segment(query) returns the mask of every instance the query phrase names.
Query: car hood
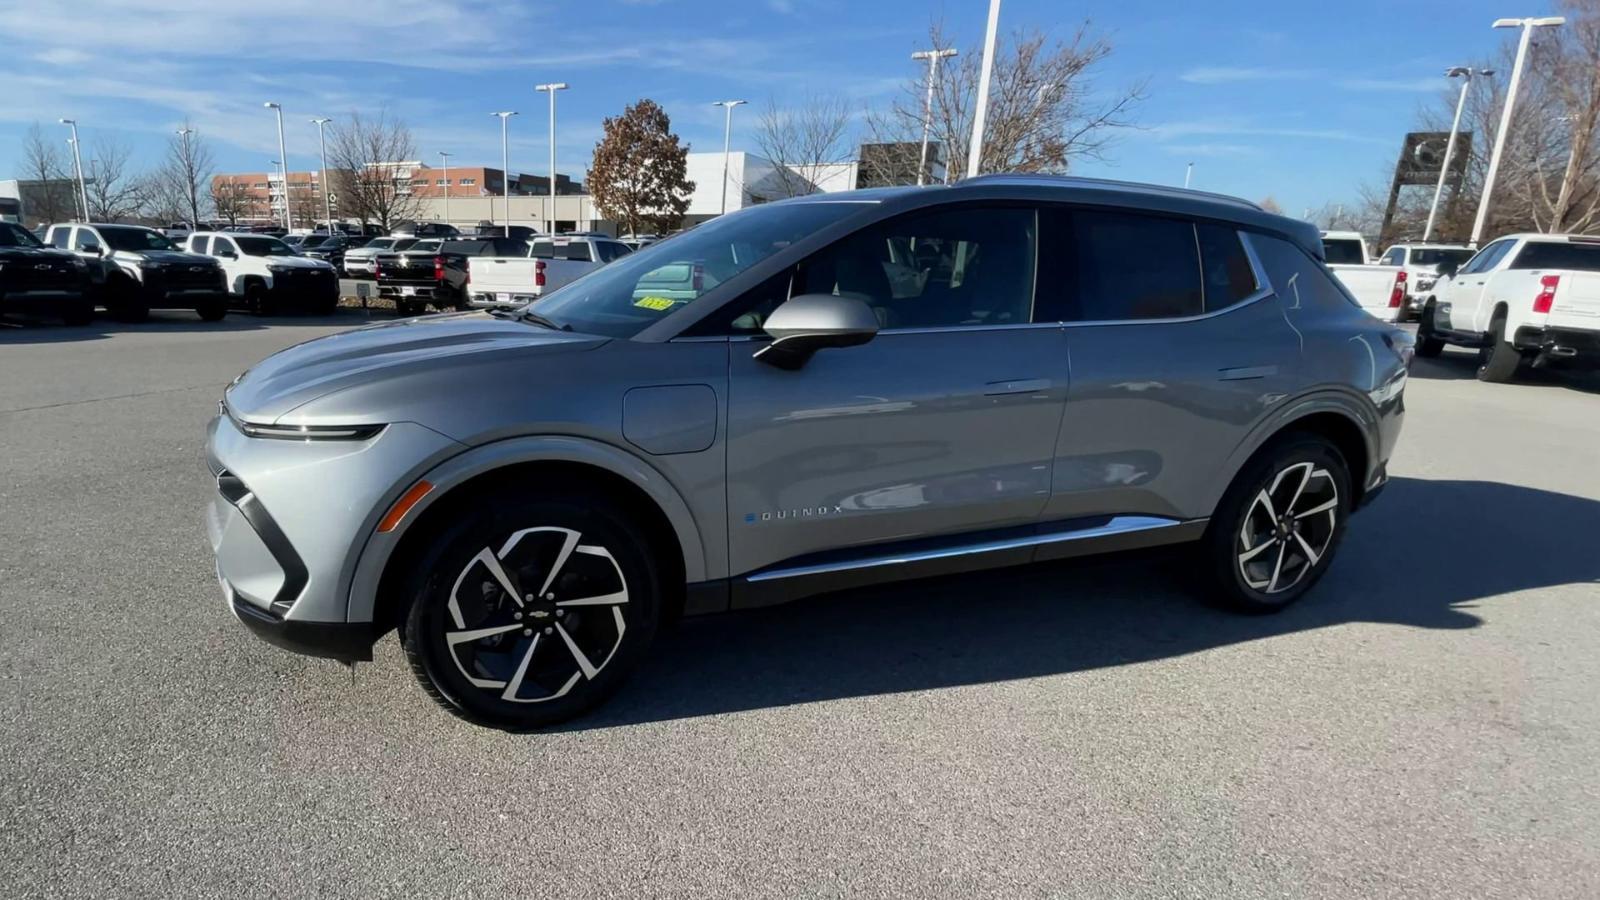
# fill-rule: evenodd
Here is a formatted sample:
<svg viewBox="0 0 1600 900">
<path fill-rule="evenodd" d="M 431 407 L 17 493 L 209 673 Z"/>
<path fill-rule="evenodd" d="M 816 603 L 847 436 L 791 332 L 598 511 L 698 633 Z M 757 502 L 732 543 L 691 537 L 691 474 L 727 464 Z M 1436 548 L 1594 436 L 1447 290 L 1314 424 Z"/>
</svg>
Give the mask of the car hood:
<svg viewBox="0 0 1600 900">
<path fill-rule="evenodd" d="M 162 265 L 215 265 L 215 260 L 209 256 L 181 251 L 151 250 L 138 252 L 126 251 L 115 251 L 114 258 L 131 262 L 146 261 L 158 263 Z"/>
<path fill-rule="evenodd" d="M 281 267 L 313 269 L 323 270 L 328 268 L 327 264 L 319 260 L 298 256 L 272 255 L 265 257 L 269 265 Z"/>
<path fill-rule="evenodd" d="M 485 313 L 470 312 L 399 320 L 315 339 L 277 353 L 242 374 L 226 391 L 227 408 L 240 420 L 275 425 L 292 412 L 292 424 L 378 424 L 407 420 L 407 411 L 392 398 L 424 394 L 431 400 L 441 391 L 471 392 L 475 377 L 464 369 L 533 356 L 585 351 L 606 343 L 608 338 L 554 330 Z M 343 401 L 321 411 L 301 408 L 336 393 Z M 366 406 L 356 394 L 367 389 L 387 399 Z M 340 418 L 336 423 L 321 421 L 330 414 Z"/>
<path fill-rule="evenodd" d="M 69 262 L 76 259 L 76 255 L 68 251 L 51 248 L 17 247 L 5 247 L 0 249 L 0 260 L 45 260 Z"/>
</svg>

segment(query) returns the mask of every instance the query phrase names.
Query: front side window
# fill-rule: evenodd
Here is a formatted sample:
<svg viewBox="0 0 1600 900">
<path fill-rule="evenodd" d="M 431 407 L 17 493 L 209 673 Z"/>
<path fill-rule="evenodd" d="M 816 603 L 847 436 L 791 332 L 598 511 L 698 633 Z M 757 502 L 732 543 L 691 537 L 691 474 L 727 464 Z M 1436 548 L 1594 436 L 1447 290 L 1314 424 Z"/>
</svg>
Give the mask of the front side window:
<svg viewBox="0 0 1600 900">
<path fill-rule="evenodd" d="M 88 251 L 101 249 L 102 245 L 100 240 L 92 230 L 85 228 L 77 228 L 75 232 L 72 245 L 72 249 L 79 251 Z"/>
<path fill-rule="evenodd" d="M 630 337 L 726 281 L 815 232 L 864 209 L 862 204 L 846 202 L 808 202 L 765 205 L 720 217 L 602 268 L 598 268 L 536 302 L 533 312 L 577 331 L 622 338 Z"/>
<path fill-rule="evenodd" d="M 1196 226 L 1185 220 L 1129 212 L 1053 207 L 1042 210 L 1039 285 L 1041 316 L 1064 321 L 1118 321 L 1186 317 L 1200 314 L 1205 307 Z M 1230 272 L 1223 241 L 1216 259 L 1217 289 L 1224 298 L 1247 286 L 1242 272 L 1235 289 Z"/>
<path fill-rule="evenodd" d="M 248 236 L 235 239 L 242 253 L 249 256 L 290 256 L 295 255 L 294 250 L 278 239 L 265 236 Z"/>
<path fill-rule="evenodd" d="M 54 227 L 48 233 L 49 241 L 52 246 L 59 249 L 68 249 L 72 248 L 71 235 L 72 229 L 67 227 Z"/>
<path fill-rule="evenodd" d="M 1379 263 L 1388 266 L 1398 266 L 1403 265 L 1405 252 L 1403 248 L 1391 248 L 1385 255 Z"/>
<path fill-rule="evenodd" d="M 1464 266 L 1459 270 L 1459 274 L 1473 274 L 1485 271 L 1493 267 L 1510 248 L 1514 241 L 1508 240 L 1500 240 L 1492 243 L 1485 247 Z"/>
<path fill-rule="evenodd" d="M 212 253 L 213 238 L 208 235 L 201 235 L 191 239 L 189 243 L 189 252 L 200 254 L 208 254 Z M 216 242 L 216 249 L 218 253 L 226 248 L 226 241 L 219 238 Z"/>
</svg>

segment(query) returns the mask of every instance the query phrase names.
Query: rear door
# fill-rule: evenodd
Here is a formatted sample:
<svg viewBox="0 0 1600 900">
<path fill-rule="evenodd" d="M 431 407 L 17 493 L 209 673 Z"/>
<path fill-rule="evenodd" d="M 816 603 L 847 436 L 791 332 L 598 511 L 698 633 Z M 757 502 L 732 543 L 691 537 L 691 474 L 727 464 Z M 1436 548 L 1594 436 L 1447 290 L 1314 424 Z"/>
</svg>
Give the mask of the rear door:
<svg viewBox="0 0 1600 900">
<path fill-rule="evenodd" d="M 1134 212 L 1058 208 L 1041 217 L 1040 300 L 1064 320 L 1073 377 L 1054 459 L 1054 485 L 1047 520 L 1097 515 L 1130 515 L 1182 520 L 1208 516 L 1219 489 L 1215 480 L 1249 428 L 1280 398 L 1293 395 L 1300 387 L 1299 342 L 1232 225 Z"/>
</svg>

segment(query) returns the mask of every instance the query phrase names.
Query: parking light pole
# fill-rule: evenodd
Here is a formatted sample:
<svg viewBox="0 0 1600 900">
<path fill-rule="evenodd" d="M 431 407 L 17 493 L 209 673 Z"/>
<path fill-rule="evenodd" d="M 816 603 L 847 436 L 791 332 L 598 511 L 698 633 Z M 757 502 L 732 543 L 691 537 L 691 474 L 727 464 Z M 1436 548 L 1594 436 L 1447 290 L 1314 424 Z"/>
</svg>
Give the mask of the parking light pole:
<svg viewBox="0 0 1600 900">
<path fill-rule="evenodd" d="M 69 126 L 71 133 L 70 142 L 73 148 L 75 171 L 78 184 L 78 192 L 82 207 L 82 221 L 88 222 L 90 218 L 89 207 L 82 165 L 80 144 L 75 119 L 61 118 L 60 123 Z"/>
<path fill-rule="evenodd" d="M 555 209 L 556 187 L 556 92 L 570 87 L 567 83 L 548 83 L 535 86 L 535 90 L 549 94 L 549 192 L 548 233 L 553 236 L 556 231 L 556 214 Z"/>
<path fill-rule="evenodd" d="M 278 102 L 264 102 L 263 106 L 274 110 L 276 114 L 279 146 L 283 180 L 284 222 L 286 232 L 293 230 L 288 173 L 283 124 L 282 109 Z"/>
<path fill-rule="evenodd" d="M 324 116 L 309 120 L 318 127 L 320 152 L 321 156 L 321 171 L 319 177 L 321 181 L 321 190 L 324 200 L 325 216 L 329 235 L 333 235 L 333 223 L 331 215 L 331 201 L 327 165 L 324 126 L 333 120 Z"/>
<path fill-rule="evenodd" d="M 1513 111 L 1528 50 L 1534 28 L 1560 26 L 1566 22 L 1563 16 L 1535 18 L 1506 18 L 1495 20 L 1493 28 L 1522 28 L 1521 34 L 1499 126 L 1472 232 L 1470 244 L 1474 247 L 1478 245 L 1485 225 L 1500 162 L 1513 116 Z"/>
<path fill-rule="evenodd" d="M 921 148 L 917 182 L 918 187 L 925 185 L 933 106 L 939 60 L 956 56 L 959 52 L 953 48 L 935 49 L 914 52 L 910 58 L 915 61 L 927 60 L 928 64 L 925 104 L 922 126 Z"/>
<path fill-rule="evenodd" d="M 1447 78 L 1462 77 L 1462 82 L 1439 178 L 1422 239 L 1425 242 L 1431 239 L 1439 204 L 1453 158 L 1461 120 L 1471 81 L 1474 74 L 1491 75 L 1493 70 L 1484 69 L 1475 71 L 1469 66 L 1455 66 L 1445 72 Z"/>
<path fill-rule="evenodd" d="M 990 86 L 994 60 L 1001 0 L 990 0 L 983 53 L 974 115 L 973 128 L 968 156 L 966 177 L 970 178 L 979 175 L 980 162 Z"/>
<path fill-rule="evenodd" d="M 502 129 L 502 174 L 505 222 L 504 233 L 506 237 L 510 237 L 509 182 L 509 166 L 507 122 L 509 118 L 518 114 L 516 111 L 502 111 L 489 114 L 500 118 Z"/>
<path fill-rule="evenodd" d="M 448 160 L 452 154 L 444 151 L 439 151 L 439 156 L 441 160 L 441 166 L 443 170 L 444 190 L 444 214 L 445 224 L 449 225 L 450 217 L 450 209 L 449 205 L 450 193 L 450 177 Z"/>
<path fill-rule="evenodd" d="M 734 100 L 715 101 L 712 105 L 724 107 L 725 111 L 725 125 L 721 201 L 721 214 L 727 214 L 727 187 L 729 176 L 729 165 L 731 146 L 731 117 L 734 107 L 745 104 L 747 100 L 738 99 Z"/>
</svg>

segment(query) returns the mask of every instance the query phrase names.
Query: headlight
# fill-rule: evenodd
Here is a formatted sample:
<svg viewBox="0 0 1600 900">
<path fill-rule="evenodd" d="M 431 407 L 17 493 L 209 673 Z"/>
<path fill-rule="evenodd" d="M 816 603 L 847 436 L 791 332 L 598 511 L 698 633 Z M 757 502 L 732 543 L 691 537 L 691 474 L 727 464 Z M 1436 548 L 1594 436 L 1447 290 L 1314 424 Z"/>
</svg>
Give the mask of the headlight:
<svg viewBox="0 0 1600 900">
<path fill-rule="evenodd" d="M 383 430 L 384 425 L 319 426 L 271 425 L 245 422 L 235 417 L 224 400 L 218 406 L 236 428 L 248 437 L 305 441 L 334 440 L 360 441 L 369 439 Z M 229 385 L 230 389 L 248 373 L 242 373 Z"/>
<path fill-rule="evenodd" d="M 282 274 L 291 271 L 292 267 L 286 266 L 278 266 L 268 265 L 267 270 L 273 274 Z"/>
<path fill-rule="evenodd" d="M 159 263 L 151 260 L 141 259 L 137 264 L 140 269 L 148 270 L 153 269 L 159 269 L 163 266 Z"/>
</svg>

